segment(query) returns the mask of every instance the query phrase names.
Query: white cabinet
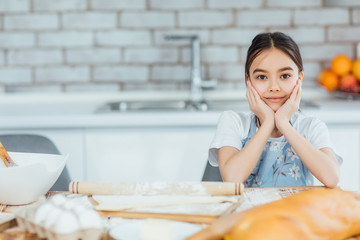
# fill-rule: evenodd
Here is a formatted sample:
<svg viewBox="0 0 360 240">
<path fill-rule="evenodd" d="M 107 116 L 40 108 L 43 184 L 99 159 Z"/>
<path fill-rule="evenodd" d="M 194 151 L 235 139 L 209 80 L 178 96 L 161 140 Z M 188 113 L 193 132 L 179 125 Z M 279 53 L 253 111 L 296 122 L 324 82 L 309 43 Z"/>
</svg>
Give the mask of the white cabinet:
<svg viewBox="0 0 360 240">
<path fill-rule="evenodd" d="M 85 135 L 87 159 L 86 170 L 86 179 L 90 181 L 103 181 L 108 182 L 131 181 L 200 181 L 206 164 L 208 147 L 215 131 L 215 126 L 213 127 L 150 127 L 128 128 L 92 129 L 87 130 Z"/>
<path fill-rule="evenodd" d="M 345 190 L 360 191 L 360 168 L 359 164 L 360 160 L 360 132 L 359 128 L 353 127 L 335 127 L 329 126 L 329 130 L 334 149 L 338 155 L 340 155 L 343 159 L 343 164 L 341 165 L 340 180 L 339 186 Z"/>
</svg>

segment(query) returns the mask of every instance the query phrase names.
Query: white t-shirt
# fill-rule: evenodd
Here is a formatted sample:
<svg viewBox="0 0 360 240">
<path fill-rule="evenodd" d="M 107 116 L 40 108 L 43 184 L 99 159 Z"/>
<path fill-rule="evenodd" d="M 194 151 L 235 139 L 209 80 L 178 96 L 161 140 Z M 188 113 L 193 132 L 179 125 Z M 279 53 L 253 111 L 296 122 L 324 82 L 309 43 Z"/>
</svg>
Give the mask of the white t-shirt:
<svg viewBox="0 0 360 240">
<path fill-rule="evenodd" d="M 218 149 L 225 146 L 231 146 L 241 150 L 242 148 L 242 142 L 248 135 L 250 128 L 250 124 L 255 115 L 252 113 L 237 113 L 233 111 L 224 111 L 219 119 L 216 132 L 209 149 L 208 160 L 212 166 L 218 166 Z M 291 121 L 294 128 L 306 139 L 314 146 L 319 149 L 327 147 L 332 148 L 328 129 L 325 123 L 314 117 L 305 116 L 304 114 L 298 111 L 292 116 Z M 340 165 L 343 161 L 341 157 L 335 154 Z M 272 137 L 268 140 L 271 141 Z"/>
</svg>

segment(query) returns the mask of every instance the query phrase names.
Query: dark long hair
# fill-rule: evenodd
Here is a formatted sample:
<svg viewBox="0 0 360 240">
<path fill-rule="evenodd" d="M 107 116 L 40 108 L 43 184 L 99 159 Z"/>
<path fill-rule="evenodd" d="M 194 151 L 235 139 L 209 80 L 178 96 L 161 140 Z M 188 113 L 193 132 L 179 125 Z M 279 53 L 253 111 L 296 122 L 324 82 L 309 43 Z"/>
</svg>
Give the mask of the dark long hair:
<svg viewBox="0 0 360 240">
<path fill-rule="evenodd" d="M 250 77 L 250 67 L 256 57 L 260 55 L 264 50 L 272 48 L 276 48 L 288 55 L 297 66 L 299 70 L 299 74 L 303 69 L 303 64 L 301 55 L 298 46 L 294 40 L 289 36 L 281 32 L 276 32 L 272 33 L 268 32 L 266 33 L 261 33 L 256 36 L 252 41 L 252 43 L 248 50 L 245 66 L 245 82 L 246 80 L 246 76 Z"/>
</svg>

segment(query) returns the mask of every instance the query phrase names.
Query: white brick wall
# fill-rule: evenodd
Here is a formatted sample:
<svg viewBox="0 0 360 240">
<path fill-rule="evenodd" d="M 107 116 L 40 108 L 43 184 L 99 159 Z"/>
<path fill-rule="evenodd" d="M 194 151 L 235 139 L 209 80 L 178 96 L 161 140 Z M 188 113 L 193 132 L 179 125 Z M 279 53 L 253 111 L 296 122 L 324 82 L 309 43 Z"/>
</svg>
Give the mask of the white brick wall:
<svg viewBox="0 0 360 240">
<path fill-rule="evenodd" d="M 233 23 L 234 17 L 232 11 L 189 11 L 185 12 L 180 12 L 179 15 L 179 26 L 184 27 L 218 27 L 227 26 Z"/>
<path fill-rule="evenodd" d="M 110 0 L 0 0 L 0 92 L 83 91 L 118 91 L 159 89 L 165 90 L 188 89 L 190 76 L 190 40 L 165 40 L 164 35 L 199 35 L 201 44 L 201 69 L 203 78 L 218 78 L 218 89 L 244 88 L 244 64 L 248 47 L 256 33 L 267 31 L 281 31 L 291 36 L 299 45 L 303 56 L 306 80 L 304 86 L 316 87 L 316 78 L 322 67 L 328 67 L 331 58 L 340 53 L 355 58 L 357 45 L 360 41 L 360 0 L 305 0 L 299 1 L 263 0 Z"/>
<path fill-rule="evenodd" d="M 8 52 L 7 61 L 9 65 L 24 65 L 24 66 L 28 65 L 33 66 L 38 65 L 42 65 L 59 64 L 63 62 L 63 58 L 62 53 L 60 50 L 40 50 L 32 49 L 30 50 L 11 50 Z"/>
<path fill-rule="evenodd" d="M 64 13 L 62 16 L 62 24 L 63 28 L 68 29 L 113 29 L 116 27 L 117 23 L 117 14 L 115 13 L 101 12 L 92 12 L 86 13 Z"/>
<path fill-rule="evenodd" d="M 37 68 L 35 72 L 35 81 L 38 82 L 83 82 L 90 81 L 90 71 L 89 67 L 82 67 L 78 66 L 80 67 L 47 67 Z"/>
<path fill-rule="evenodd" d="M 120 14 L 120 26 L 124 27 L 143 28 L 151 28 L 158 27 L 156 28 L 167 27 L 175 27 L 175 14 L 172 12 L 164 12 L 153 11 L 149 12 L 125 12 Z"/>
<path fill-rule="evenodd" d="M 31 83 L 31 70 L 28 68 L 19 68 L 13 67 L 11 68 L 0 68 L 0 83 L 3 84 L 11 85 L 18 84 L 27 84 Z"/>
<path fill-rule="evenodd" d="M 30 5 L 29 0 L 15 0 L 17 1 L 11 0 L 1 0 L 0 5 L 0 13 L 6 13 L 21 12 L 25 12 L 30 10 Z"/>
<path fill-rule="evenodd" d="M 28 47 L 35 47 L 35 35 L 34 33 L 18 32 L 12 32 L 8 33 L 0 32 L 0 48 L 4 49 Z"/>
<path fill-rule="evenodd" d="M 100 31 L 96 33 L 96 43 L 101 46 L 147 46 L 151 44 L 151 35 L 149 31 L 141 30 L 119 30 L 115 31 Z"/>
<path fill-rule="evenodd" d="M 242 11 L 237 13 L 237 25 L 240 26 L 251 26 L 256 27 L 261 26 L 259 27 L 266 26 L 270 27 L 273 26 L 290 26 L 291 22 L 291 11 L 289 10 L 266 9 L 263 10 L 261 9 L 259 10 L 254 10 Z"/>
<path fill-rule="evenodd" d="M 89 47 L 93 45 L 94 43 L 94 37 L 92 32 L 88 32 L 84 31 L 83 32 L 77 31 L 66 31 L 62 32 L 51 32 L 39 33 L 38 36 L 38 42 L 39 46 L 44 47 Z"/>
<path fill-rule="evenodd" d="M 4 28 L 7 30 L 27 30 L 25 31 L 34 30 L 53 30 L 58 28 L 59 26 L 59 18 L 57 14 L 47 14 L 43 13 L 45 14 L 30 14 L 22 15 L 24 14 L 18 15 L 9 15 L 4 17 Z"/>
<path fill-rule="evenodd" d="M 113 63 L 120 63 L 121 57 L 121 53 L 119 49 L 115 48 L 111 49 L 99 48 L 93 48 L 91 49 L 70 49 L 66 51 L 65 58 L 67 63 L 76 64 L 85 64 L 83 63 L 92 64 Z"/>
<path fill-rule="evenodd" d="M 36 11 L 63 11 L 86 10 L 87 6 L 87 1 L 85 0 L 60 0 L 62 1 L 56 0 L 33 0 L 33 9 Z"/>
<path fill-rule="evenodd" d="M 99 10 L 141 10 L 146 9 L 146 0 L 91 0 L 90 3 L 92 9 Z"/>
<path fill-rule="evenodd" d="M 108 66 L 96 67 L 95 66 L 93 76 L 94 74 L 94 79 L 100 81 L 116 81 L 131 81 L 142 82 L 142 83 L 148 80 L 149 71 L 147 67 L 143 66 L 129 66 L 123 65 L 125 66 Z"/>
<path fill-rule="evenodd" d="M 125 51 L 125 62 L 130 63 L 146 63 L 150 64 L 155 63 L 174 63 L 178 61 L 178 50 L 174 48 L 126 48 Z"/>
</svg>

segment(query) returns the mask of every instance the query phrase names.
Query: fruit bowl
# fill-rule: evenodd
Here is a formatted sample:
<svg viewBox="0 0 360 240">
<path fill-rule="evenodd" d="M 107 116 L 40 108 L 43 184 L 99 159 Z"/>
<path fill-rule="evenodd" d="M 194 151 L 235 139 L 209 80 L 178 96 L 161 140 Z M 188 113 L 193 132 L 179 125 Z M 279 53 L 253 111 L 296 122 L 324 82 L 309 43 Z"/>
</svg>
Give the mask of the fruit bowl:
<svg viewBox="0 0 360 240">
<path fill-rule="evenodd" d="M 46 194 L 56 181 L 60 175 L 65 165 L 68 156 L 48 154 L 30 153 L 26 153 L 8 152 L 10 156 L 18 166 L 10 167 L 6 167 L 0 160 L 0 204 L 17 205 L 27 204 L 35 201 L 42 195 Z"/>
<path fill-rule="evenodd" d="M 350 100 L 356 100 L 360 99 L 360 93 L 353 93 L 341 91 L 334 91 L 333 94 L 334 97 L 336 98 Z"/>
<path fill-rule="evenodd" d="M 333 58 L 330 65 L 330 69 L 326 69 L 322 70 L 318 76 L 317 80 L 319 84 L 323 86 L 327 90 L 333 93 L 336 97 L 344 99 L 355 99 L 359 98 L 360 90 L 360 58 L 353 61 L 347 55 L 340 54 Z"/>
</svg>

